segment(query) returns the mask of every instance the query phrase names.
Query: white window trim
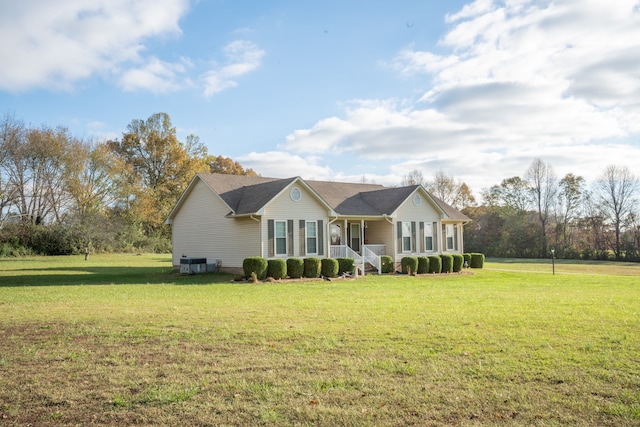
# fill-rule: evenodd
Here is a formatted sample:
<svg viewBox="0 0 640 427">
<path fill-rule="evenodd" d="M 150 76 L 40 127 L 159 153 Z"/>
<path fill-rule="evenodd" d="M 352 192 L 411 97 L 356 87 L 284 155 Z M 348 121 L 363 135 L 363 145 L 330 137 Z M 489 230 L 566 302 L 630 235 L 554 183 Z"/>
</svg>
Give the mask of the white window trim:
<svg viewBox="0 0 640 427">
<path fill-rule="evenodd" d="M 305 253 L 308 255 L 318 255 L 318 221 L 311 221 L 307 220 L 306 222 L 305 220 Z M 311 237 L 309 236 L 309 230 L 307 225 L 311 223 L 315 224 L 315 236 Z M 315 240 L 315 251 L 311 252 L 312 251 L 309 251 L 308 241 L 310 238 L 314 238 Z"/>
<path fill-rule="evenodd" d="M 287 220 L 274 220 L 274 255 L 277 257 L 288 256 L 288 237 Z M 278 237 L 277 232 L 278 234 L 278 223 L 284 224 L 284 243 L 285 241 L 284 249 L 284 253 L 278 253 L 278 239 L 282 239 L 282 237 Z"/>
<path fill-rule="evenodd" d="M 293 187 L 290 191 L 290 197 L 293 201 L 297 202 L 301 200 L 302 196 L 302 194 L 301 190 L 297 187 Z"/>
</svg>

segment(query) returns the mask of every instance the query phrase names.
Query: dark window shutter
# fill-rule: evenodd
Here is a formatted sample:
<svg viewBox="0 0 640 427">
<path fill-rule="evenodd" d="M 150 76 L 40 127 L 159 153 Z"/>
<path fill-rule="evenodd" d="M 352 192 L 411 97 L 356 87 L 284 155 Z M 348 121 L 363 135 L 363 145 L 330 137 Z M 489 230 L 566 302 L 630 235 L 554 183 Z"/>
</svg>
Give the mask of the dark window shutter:
<svg viewBox="0 0 640 427">
<path fill-rule="evenodd" d="M 434 246 L 433 249 L 436 252 L 440 251 L 439 250 L 439 241 L 438 226 L 436 221 L 432 224 L 433 244 Z"/>
<path fill-rule="evenodd" d="M 293 220 L 287 220 L 287 229 L 288 251 L 288 256 L 293 256 L 294 250 L 293 232 L 294 222 Z"/>
<path fill-rule="evenodd" d="M 306 254 L 306 221 L 304 220 L 300 220 L 299 223 L 299 240 L 300 252 L 300 256 L 305 256 Z"/>
<path fill-rule="evenodd" d="M 414 220 L 411 224 L 412 242 L 412 252 L 414 253 L 416 252 L 417 242 L 416 223 Z"/>
<path fill-rule="evenodd" d="M 398 254 L 403 252 L 402 239 L 402 222 L 398 220 L 397 225 L 397 250 Z"/>
<path fill-rule="evenodd" d="M 321 256 L 325 255 L 324 254 L 324 241 L 323 224 L 323 220 L 318 220 L 317 223 L 317 246 L 318 254 Z"/>
<path fill-rule="evenodd" d="M 273 257 L 275 253 L 275 241 L 274 237 L 275 231 L 274 220 L 270 219 L 269 221 L 268 219 L 268 257 Z"/>
<path fill-rule="evenodd" d="M 458 251 L 458 225 L 456 224 L 454 224 L 454 247 L 455 251 Z"/>
<path fill-rule="evenodd" d="M 424 227 L 424 223 L 425 222 L 421 221 L 419 223 L 419 248 L 422 248 L 422 252 L 426 252 L 426 248 L 424 247 L 425 243 Z"/>
</svg>

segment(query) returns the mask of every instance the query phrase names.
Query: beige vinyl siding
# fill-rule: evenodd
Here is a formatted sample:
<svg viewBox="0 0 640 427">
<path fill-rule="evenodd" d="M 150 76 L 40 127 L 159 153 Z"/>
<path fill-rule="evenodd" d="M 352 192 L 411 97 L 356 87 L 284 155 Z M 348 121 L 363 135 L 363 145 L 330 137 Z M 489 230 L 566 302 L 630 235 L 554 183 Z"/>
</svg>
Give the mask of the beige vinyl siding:
<svg viewBox="0 0 640 427">
<path fill-rule="evenodd" d="M 262 218 L 262 228 L 261 232 L 263 245 L 262 250 L 264 258 L 268 256 L 268 220 L 293 220 L 293 257 L 305 257 L 306 255 L 301 254 L 300 245 L 301 245 L 300 238 L 299 221 L 304 220 L 313 221 L 322 220 L 322 239 L 323 255 L 316 255 L 325 258 L 328 254 L 328 234 L 327 225 L 329 221 L 328 212 L 328 208 L 317 199 L 315 195 L 299 184 L 295 184 L 292 186 L 288 187 L 278 196 L 267 205 L 265 212 Z M 301 198 L 297 201 L 291 200 L 290 191 L 294 186 L 301 191 Z"/>
<path fill-rule="evenodd" d="M 368 220 L 366 221 L 365 238 L 365 244 L 376 245 L 381 244 L 385 245 L 385 253 L 393 256 L 395 244 L 393 238 L 393 225 L 385 220 L 375 220 L 377 221 Z"/>
<path fill-rule="evenodd" d="M 243 260 L 249 256 L 260 255 L 260 232 L 259 223 L 250 218 L 226 218 L 230 208 L 202 181 L 198 181 L 186 200 L 173 219 L 172 229 L 173 249 L 173 266 L 179 265 L 181 256 L 207 258 L 207 262 L 212 263 L 220 258 L 223 267 L 242 267 Z"/>
<path fill-rule="evenodd" d="M 430 202 L 424 193 L 418 192 L 422 202 L 417 206 L 413 203 L 413 195 L 406 200 L 396 211 L 395 222 L 393 229 L 396 234 L 393 243 L 390 247 L 392 252 L 395 253 L 395 261 L 398 263 L 403 256 L 412 255 L 417 255 L 426 254 L 420 232 L 420 223 L 425 221 L 430 222 L 437 222 L 439 225 L 441 220 L 440 213 Z M 401 248 L 397 248 L 397 222 L 415 222 L 415 239 L 414 243 L 415 250 L 410 253 L 403 252 Z M 436 252 L 440 252 L 440 247 L 439 245 Z"/>
</svg>

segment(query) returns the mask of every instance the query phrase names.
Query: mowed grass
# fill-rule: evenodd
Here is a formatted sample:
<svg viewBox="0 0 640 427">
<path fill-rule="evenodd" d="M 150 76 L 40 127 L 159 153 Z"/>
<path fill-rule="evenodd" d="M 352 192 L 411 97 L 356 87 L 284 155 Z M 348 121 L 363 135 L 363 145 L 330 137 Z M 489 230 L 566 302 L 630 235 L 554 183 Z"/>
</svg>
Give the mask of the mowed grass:
<svg viewBox="0 0 640 427">
<path fill-rule="evenodd" d="M 549 260 L 522 263 L 489 259 L 485 269 L 456 274 L 415 276 L 369 276 L 357 280 L 297 281 L 254 284 L 232 281 L 233 276 L 216 274 L 184 276 L 172 271 L 168 256 L 92 255 L 88 261 L 73 257 L 0 260 L 0 425 L 376 425 L 563 425 L 640 425 L 640 274 L 620 273 L 624 264 L 591 267 L 587 264 L 551 275 Z"/>
</svg>

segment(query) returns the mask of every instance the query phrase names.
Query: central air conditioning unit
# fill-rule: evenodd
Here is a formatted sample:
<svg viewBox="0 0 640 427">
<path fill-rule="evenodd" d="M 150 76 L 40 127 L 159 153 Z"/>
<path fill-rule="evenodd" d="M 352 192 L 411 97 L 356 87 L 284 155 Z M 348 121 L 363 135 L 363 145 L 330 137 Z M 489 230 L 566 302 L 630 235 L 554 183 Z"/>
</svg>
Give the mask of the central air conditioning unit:
<svg viewBox="0 0 640 427">
<path fill-rule="evenodd" d="M 206 258 L 181 258 L 180 263 L 180 274 L 192 274 L 207 273 L 207 267 Z"/>
</svg>

